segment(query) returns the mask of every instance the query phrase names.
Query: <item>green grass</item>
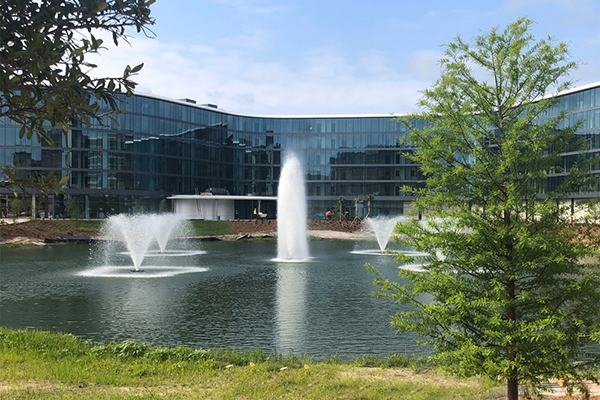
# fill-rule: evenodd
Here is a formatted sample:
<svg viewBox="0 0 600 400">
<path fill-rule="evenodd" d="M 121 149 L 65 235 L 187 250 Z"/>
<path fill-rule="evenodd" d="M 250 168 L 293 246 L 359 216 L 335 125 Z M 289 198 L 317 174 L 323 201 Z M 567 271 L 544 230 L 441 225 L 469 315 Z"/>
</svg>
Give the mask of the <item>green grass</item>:
<svg viewBox="0 0 600 400">
<path fill-rule="evenodd" d="M 189 222 L 192 227 L 192 236 L 212 236 L 230 234 L 236 233 L 231 229 L 227 223 L 223 221 L 205 220 L 191 220 Z"/>
<path fill-rule="evenodd" d="M 93 220 L 94 221 L 88 220 L 76 220 L 72 221 L 74 228 L 77 229 L 87 231 L 96 231 L 94 232 L 100 231 L 103 221 Z"/>
<path fill-rule="evenodd" d="M 183 347 L 150 347 L 138 342 L 111 343 L 103 345 L 81 340 L 70 335 L 28 330 L 10 330 L 0 328 L 0 398 L 5 399 L 284 399 L 468 399 L 484 398 L 493 386 L 492 382 L 472 379 L 464 380 L 446 376 L 424 366 L 418 373 L 410 365 L 413 360 L 407 357 L 391 355 L 383 359 L 365 356 L 343 364 L 335 357 L 323 362 L 315 362 L 307 356 L 273 354 L 260 351 L 208 350 Z"/>
</svg>

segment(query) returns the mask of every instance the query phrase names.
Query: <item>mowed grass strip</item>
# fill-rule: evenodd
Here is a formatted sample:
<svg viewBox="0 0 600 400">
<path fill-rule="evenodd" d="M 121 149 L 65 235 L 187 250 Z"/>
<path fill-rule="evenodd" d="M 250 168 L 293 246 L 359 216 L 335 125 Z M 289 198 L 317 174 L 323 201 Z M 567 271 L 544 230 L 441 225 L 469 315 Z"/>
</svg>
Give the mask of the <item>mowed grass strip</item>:
<svg viewBox="0 0 600 400">
<path fill-rule="evenodd" d="M 225 221 L 215 220 L 192 220 L 188 221 L 192 228 L 191 233 L 192 236 L 214 236 L 231 234 L 235 233 L 229 225 Z"/>
<path fill-rule="evenodd" d="M 365 357 L 342 363 L 336 358 L 316 363 L 307 356 L 268 354 L 261 351 L 206 350 L 183 347 L 150 347 L 137 342 L 112 343 L 100 345 L 68 335 L 29 330 L 12 330 L 0 328 L 0 398 L 6 399 L 287 399 L 483 399 L 495 383 L 478 379 L 456 379 L 427 368 L 406 356 L 391 355 L 385 358 Z"/>
</svg>

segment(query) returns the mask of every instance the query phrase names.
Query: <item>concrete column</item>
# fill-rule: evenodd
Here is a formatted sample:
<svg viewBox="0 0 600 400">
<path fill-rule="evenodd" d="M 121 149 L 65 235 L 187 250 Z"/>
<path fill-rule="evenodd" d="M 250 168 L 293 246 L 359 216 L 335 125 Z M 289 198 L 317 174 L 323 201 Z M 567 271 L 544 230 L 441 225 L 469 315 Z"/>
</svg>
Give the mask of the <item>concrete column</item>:
<svg viewBox="0 0 600 400">
<path fill-rule="evenodd" d="M 36 195 L 35 191 L 32 195 L 32 207 L 32 219 L 34 220 L 38 219 L 36 217 Z"/>
</svg>

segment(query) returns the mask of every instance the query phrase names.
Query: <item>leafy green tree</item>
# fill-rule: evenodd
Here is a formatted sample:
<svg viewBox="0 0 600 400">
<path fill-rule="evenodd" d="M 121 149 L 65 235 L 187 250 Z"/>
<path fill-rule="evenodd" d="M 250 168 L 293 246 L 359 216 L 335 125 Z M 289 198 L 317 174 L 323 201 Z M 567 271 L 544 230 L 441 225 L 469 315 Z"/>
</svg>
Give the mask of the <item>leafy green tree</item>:
<svg viewBox="0 0 600 400">
<path fill-rule="evenodd" d="M 149 33 L 148 26 L 154 23 L 150 15 L 150 5 L 156 0 L 3 0 L 0 4 L 0 117 L 6 117 L 21 126 L 20 137 L 32 138 L 52 144 L 52 138 L 45 129 L 49 127 L 62 127 L 66 132 L 75 118 L 90 126 L 93 122 L 104 125 L 103 114 L 98 113 L 102 104 L 114 113 L 122 112 L 117 101 L 117 93 L 132 94 L 136 84 L 131 79 L 143 66 L 126 67 L 122 76 L 114 78 L 93 78 L 93 71 L 96 65 L 86 61 L 87 54 L 98 53 L 102 48 L 102 40 L 93 35 L 104 31 L 110 34 L 115 44 L 127 40 L 125 29 L 132 26 L 139 32 Z M 18 178 L 13 167 L 4 165 L 2 186 L 16 189 L 26 187 L 58 189 L 66 180 L 47 179 L 33 173 L 28 179 Z M 114 120 L 108 113 L 107 117 Z"/>
<path fill-rule="evenodd" d="M 580 210 L 577 210 L 585 213 L 584 219 L 586 223 L 591 223 L 598 224 L 600 221 L 600 198 L 594 198 L 583 202 L 582 206 Z"/>
<path fill-rule="evenodd" d="M 521 19 L 502 30 L 495 29 L 468 44 L 459 38 L 447 46 L 441 63 L 443 74 L 433 87 L 425 91 L 420 104 L 425 113 L 400 119 L 408 129 L 407 140 L 417 149 L 412 157 L 428 180 L 424 189 L 403 188 L 415 196 L 413 215 L 425 214 L 425 223 L 414 220 L 397 225 L 396 232 L 404 243 L 429 254 L 422 272 L 401 270 L 402 283 L 387 280 L 373 269 L 382 296 L 404 305 L 391 322 L 400 332 L 413 331 L 433 347 L 434 356 L 447 370 L 462 375 L 477 374 L 506 381 L 508 399 L 517 400 L 519 384 L 532 387 L 550 378 L 563 378 L 571 387 L 590 377 L 588 366 L 600 360 L 594 355 L 589 363 L 582 360 L 584 346 L 600 341 L 600 279 L 597 259 L 591 265 L 583 262 L 595 253 L 582 237 L 585 233 L 569 222 L 568 211 L 559 205 L 567 194 L 587 189 L 586 164 L 582 159 L 566 168 L 561 167 L 561 153 L 582 150 L 575 134 L 578 124 L 562 129 L 565 113 L 552 108 L 559 100 L 549 94 L 569 87 L 567 76 L 578 65 L 569 60 L 567 45 L 549 38 L 537 42 L 528 31 L 532 20 Z"/>
<path fill-rule="evenodd" d="M 169 211 L 168 204 L 166 199 L 162 199 L 159 205 L 159 214 L 168 213 Z"/>
<path fill-rule="evenodd" d="M 69 199 L 66 208 L 66 216 L 71 219 L 74 220 L 79 220 L 81 217 L 81 211 L 79 207 L 72 197 L 69 197 Z"/>
</svg>

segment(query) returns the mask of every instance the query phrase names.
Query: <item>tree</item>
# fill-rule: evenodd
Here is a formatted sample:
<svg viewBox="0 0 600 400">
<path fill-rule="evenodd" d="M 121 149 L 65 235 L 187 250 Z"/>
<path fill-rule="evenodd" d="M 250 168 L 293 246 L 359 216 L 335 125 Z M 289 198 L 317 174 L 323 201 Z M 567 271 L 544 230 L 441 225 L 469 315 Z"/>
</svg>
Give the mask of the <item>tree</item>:
<svg viewBox="0 0 600 400">
<path fill-rule="evenodd" d="M 31 188 L 35 190 L 46 199 L 51 192 L 58 194 L 62 192 L 61 186 L 68 181 L 68 177 L 65 177 L 58 181 L 54 174 L 54 171 L 50 171 L 48 174 L 44 175 L 34 171 L 28 174 L 28 177 L 22 177 L 17 168 L 10 165 L 5 165 L 0 168 L 0 176 L 3 175 L 5 179 L 0 179 L 0 188 L 12 188 L 14 196 L 17 197 L 19 190 L 26 195 L 26 188 Z"/>
<path fill-rule="evenodd" d="M 371 205 L 372 201 L 375 197 L 375 194 L 368 194 L 366 195 L 365 196 L 365 200 L 367 201 L 368 211 L 366 216 L 365 217 L 365 218 L 371 215 Z"/>
<path fill-rule="evenodd" d="M 74 198 L 70 197 L 69 198 L 66 208 L 66 216 L 71 219 L 74 220 L 79 220 L 81 216 L 81 211 L 79 207 L 73 199 Z"/>
<path fill-rule="evenodd" d="M 584 257 L 593 255 L 593 250 L 582 237 L 587 233 L 580 226 L 569 223 L 569 215 L 561 202 L 568 194 L 588 189 L 585 159 L 575 133 L 579 125 L 561 128 L 566 113 L 551 109 L 559 101 L 551 94 L 571 85 L 565 77 L 578 65 L 569 60 L 567 45 L 548 39 L 536 42 L 528 30 L 533 21 L 521 18 L 500 32 L 497 28 L 468 44 L 459 38 L 447 46 L 441 63 L 443 74 L 432 88 L 425 91 L 420 104 L 425 113 L 399 119 L 408 128 L 407 139 L 417 149 L 411 157 L 420 167 L 427 180 L 425 189 L 403 188 L 415 196 L 413 215 L 425 214 L 426 222 L 413 220 L 397 225 L 396 230 L 404 243 L 429 254 L 422 272 L 400 270 L 404 284 L 387 280 L 373 269 L 382 296 L 405 305 L 391 320 L 398 332 L 413 331 L 433 347 L 434 357 L 449 371 L 463 375 L 478 374 L 506 381 L 508 398 L 517 400 L 519 384 L 532 387 L 549 378 L 563 378 L 571 387 L 589 376 L 588 363 L 580 360 L 585 345 L 600 341 L 600 281 L 597 261 L 586 265 Z M 579 160 L 564 168 L 560 153 L 580 154 Z"/>
<path fill-rule="evenodd" d="M 147 26 L 155 23 L 150 16 L 150 5 L 156 0 L 3 0 L 0 4 L 0 117 L 6 117 L 20 125 L 20 137 L 32 138 L 52 144 L 52 138 L 45 129 L 52 127 L 61 127 L 66 131 L 75 119 L 91 126 L 92 122 L 105 125 L 104 114 L 99 113 L 102 104 L 114 113 L 124 112 L 119 107 L 117 93 L 131 96 L 136 85 L 131 79 L 142 68 L 143 64 L 134 67 L 126 66 L 122 77 L 112 78 L 93 78 L 93 69 L 97 66 L 84 60 L 87 54 L 100 52 L 103 41 L 93 35 L 99 32 L 108 32 L 117 46 L 120 41 L 127 41 L 126 28 L 133 27 L 139 32 L 149 33 Z M 18 179 L 13 166 L 4 166 L 2 186 L 17 188 L 32 187 L 40 190 L 40 183 L 45 178 L 33 173 L 29 179 Z M 65 179 L 58 181 L 53 177 L 41 187 L 43 193 L 48 187 L 56 189 L 65 183 Z M 117 121 L 110 115 L 106 114 L 107 118 Z"/>
<path fill-rule="evenodd" d="M 586 223 L 593 223 L 598 224 L 600 221 L 600 198 L 594 198 L 583 202 L 583 206 L 581 211 L 585 212 L 585 216 L 584 218 Z"/>
<path fill-rule="evenodd" d="M 168 213 L 169 211 L 168 204 L 166 199 L 162 199 L 159 205 L 159 214 Z"/>
<path fill-rule="evenodd" d="M 139 202 L 138 200 L 135 200 L 133 208 L 133 214 L 142 214 L 143 212 L 143 208 Z"/>
<path fill-rule="evenodd" d="M 338 217 L 340 221 L 342 220 L 344 212 L 345 204 L 346 199 L 342 196 L 339 196 L 335 204 L 334 211 L 334 212 Z"/>
<path fill-rule="evenodd" d="M 362 203 L 362 199 L 361 201 L 360 197 L 357 197 L 353 199 L 353 201 L 355 205 L 355 221 L 358 217 L 358 205 Z"/>
<path fill-rule="evenodd" d="M 13 221 L 16 221 L 20 214 L 23 206 L 23 202 L 21 199 L 15 198 L 10 202 L 10 211 L 13 215 Z"/>
</svg>

